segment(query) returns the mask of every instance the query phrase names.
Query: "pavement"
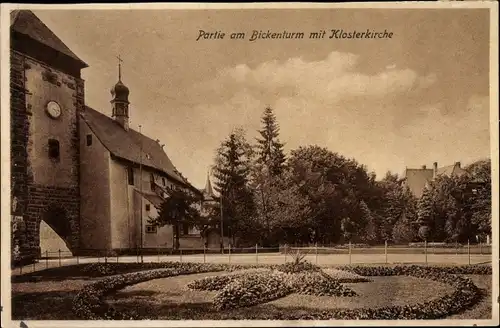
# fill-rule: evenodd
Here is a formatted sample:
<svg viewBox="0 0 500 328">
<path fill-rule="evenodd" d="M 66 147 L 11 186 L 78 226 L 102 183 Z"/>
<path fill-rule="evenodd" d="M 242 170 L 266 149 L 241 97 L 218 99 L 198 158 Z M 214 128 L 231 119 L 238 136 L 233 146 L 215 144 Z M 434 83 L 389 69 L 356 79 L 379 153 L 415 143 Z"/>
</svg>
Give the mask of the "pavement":
<svg viewBox="0 0 500 328">
<path fill-rule="evenodd" d="M 309 254 L 304 259 L 320 266 L 329 266 L 353 264 L 424 264 L 462 265 L 469 264 L 491 263 L 493 255 L 467 254 L 389 254 L 350 254 Z M 143 256 L 143 262 L 185 262 L 246 265 L 263 264 L 280 264 L 293 261 L 290 255 L 276 253 L 254 254 L 216 254 L 172 255 L 153 255 Z M 43 259 L 36 263 L 12 270 L 12 275 L 22 274 L 42 270 L 49 268 L 79 264 L 88 263 L 102 263 L 106 262 L 113 263 L 134 263 L 141 262 L 141 256 L 121 256 L 117 257 L 67 257 L 52 259 Z"/>
</svg>

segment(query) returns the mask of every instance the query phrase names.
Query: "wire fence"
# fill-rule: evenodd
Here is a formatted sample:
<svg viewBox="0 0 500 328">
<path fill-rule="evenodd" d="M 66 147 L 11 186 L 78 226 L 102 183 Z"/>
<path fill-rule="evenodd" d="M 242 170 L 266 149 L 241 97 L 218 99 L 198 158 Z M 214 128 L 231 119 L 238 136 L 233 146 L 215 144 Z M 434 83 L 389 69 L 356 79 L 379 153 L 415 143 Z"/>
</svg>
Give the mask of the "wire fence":
<svg viewBox="0 0 500 328">
<path fill-rule="evenodd" d="M 350 244 L 344 245 L 323 246 L 317 245 L 282 245 L 278 247 L 261 247 L 257 245 L 250 247 L 240 247 L 236 248 L 229 246 L 223 249 L 206 247 L 198 249 L 194 248 L 168 249 L 151 249 L 135 250 L 135 254 L 112 251 L 105 251 L 101 256 L 74 256 L 70 251 L 44 251 L 38 259 L 31 264 L 12 269 L 12 274 L 20 274 L 58 267 L 90 263 L 130 263 L 153 262 L 185 262 L 246 265 L 271 264 L 281 264 L 293 261 L 299 255 L 304 256 L 305 260 L 320 266 L 329 266 L 353 264 L 454 264 L 458 265 L 487 263 L 491 261 L 491 245 L 478 244 L 472 245 L 447 245 L 428 243 L 409 245 L 389 245 L 373 246 Z"/>
</svg>

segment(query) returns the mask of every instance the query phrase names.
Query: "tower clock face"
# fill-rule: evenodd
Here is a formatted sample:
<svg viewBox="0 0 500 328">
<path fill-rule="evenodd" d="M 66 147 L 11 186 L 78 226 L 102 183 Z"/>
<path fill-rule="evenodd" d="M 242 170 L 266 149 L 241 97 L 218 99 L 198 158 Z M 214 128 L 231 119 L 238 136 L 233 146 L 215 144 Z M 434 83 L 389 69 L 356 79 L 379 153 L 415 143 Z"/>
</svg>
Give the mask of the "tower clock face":
<svg viewBox="0 0 500 328">
<path fill-rule="evenodd" d="M 61 109 L 60 105 L 56 102 L 54 101 L 50 101 L 47 105 L 46 107 L 46 111 L 48 115 L 52 118 L 56 119 L 60 117 L 61 113 Z"/>
</svg>

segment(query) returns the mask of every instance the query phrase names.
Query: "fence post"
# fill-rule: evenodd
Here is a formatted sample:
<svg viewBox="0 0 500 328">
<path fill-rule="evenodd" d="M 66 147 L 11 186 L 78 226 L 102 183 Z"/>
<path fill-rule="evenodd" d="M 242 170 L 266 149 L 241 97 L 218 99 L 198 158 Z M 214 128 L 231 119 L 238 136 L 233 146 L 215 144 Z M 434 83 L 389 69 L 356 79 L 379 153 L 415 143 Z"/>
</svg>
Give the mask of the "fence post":
<svg viewBox="0 0 500 328">
<path fill-rule="evenodd" d="M 180 254 L 180 261 L 182 264 L 182 250 L 183 249 L 179 248 Z"/>
<path fill-rule="evenodd" d="M 455 246 L 456 254 L 458 257 L 458 241 L 456 241 Z"/>
<path fill-rule="evenodd" d="M 203 263 L 206 263 L 206 246 L 204 243 L 203 252 Z"/>
<path fill-rule="evenodd" d="M 107 257 L 108 253 L 107 255 L 108 251 L 106 248 L 104 256 L 104 263 L 107 264 Z"/>
<path fill-rule="evenodd" d="M 386 239 L 385 242 L 385 249 L 384 247 L 385 255 L 385 262 L 387 265 L 388 261 L 388 244 Z"/>
<path fill-rule="evenodd" d="M 59 266 L 60 268 L 61 266 L 61 251 L 59 248 L 58 252 Z"/>
<path fill-rule="evenodd" d="M 351 242 L 350 240 L 348 245 L 349 259 L 349 264 L 352 264 L 352 253 L 351 246 Z"/>
<path fill-rule="evenodd" d="M 76 262 L 78 266 L 79 263 L 79 253 L 77 253 L 76 256 Z"/>
<path fill-rule="evenodd" d="M 285 244 L 284 249 L 284 259 L 285 257 L 284 261 L 286 265 L 287 259 L 287 248 L 288 248 L 287 244 Z"/>
<path fill-rule="evenodd" d="M 470 242 L 468 238 L 468 244 L 467 242 L 468 250 L 468 263 L 470 266 L 471 262 L 471 258 L 470 247 Z"/>
<path fill-rule="evenodd" d="M 425 264 L 428 264 L 427 251 L 427 240 L 425 240 L 424 243 L 425 261 Z"/>
<path fill-rule="evenodd" d="M 36 258 L 33 262 L 33 272 L 37 271 L 36 270 Z"/>
<path fill-rule="evenodd" d="M 318 262 L 318 247 L 316 242 L 315 244 L 315 263 L 317 266 Z"/>
<path fill-rule="evenodd" d="M 116 254 L 116 263 L 119 263 L 119 251 L 117 251 Z"/>
<path fill-rule="evenodd" d="M 232 246 L 233 245 L 229 244 L 228 253 L 228 261 L 230 265 L 231 263 L 231 250 Z"/>
<path fill-rule="evenodd" d="M 158 254 L 157 253 L 158 263 L 160 263 L 160 248 L 156 249 L 159 251 L 157 252 Z"/>
<path fill-rule="evenodd" d="M 258 245 L 257 243 L 255 247 L 256 253 L 256 264 L 258 264 Z"/>
<path fill-rule="evenodd" d="M 482 254 L 482 243 L 480 239 L 479 244 L 479 252 L 481 256 Z"/>
<path fill-rule="evenodd" d="M 48 252 L 46 249 L 45 253 L 46 257 L 46 269 L 48 269 Z"/>
</svg>

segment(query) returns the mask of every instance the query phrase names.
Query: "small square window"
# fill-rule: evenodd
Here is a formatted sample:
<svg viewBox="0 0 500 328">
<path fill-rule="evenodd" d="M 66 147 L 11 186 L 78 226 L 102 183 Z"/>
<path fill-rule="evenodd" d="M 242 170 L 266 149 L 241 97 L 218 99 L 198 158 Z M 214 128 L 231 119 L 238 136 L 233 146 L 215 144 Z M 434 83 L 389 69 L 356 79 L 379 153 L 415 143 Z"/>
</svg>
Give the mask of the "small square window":
<svg viewBox="0 0 500 328">
<path fill-rule="evenodd" d="M 146 204 L 145 207 L 146 211 L 150 211 L 150 204 Z"/>
<path fill-rule="evenodd" d="M 60 157 L 60 148 L 59 141 L 55 139 L 49 139 L 48 142 L 48 154 L 51 159 L 59 161 Z"/>
<path fill-rule="evenodd" d="M 86 137 L 86 142 L 87 146 L 91 146 L 92 144 L 92 135 L 90 134 L 89 133 Z"/>
<path fill-rule="evenodd" d="M 153 225 L 147 225 L 146 228 L 146 233 L 157 233 L 157 226 Z"/>
</svg>

